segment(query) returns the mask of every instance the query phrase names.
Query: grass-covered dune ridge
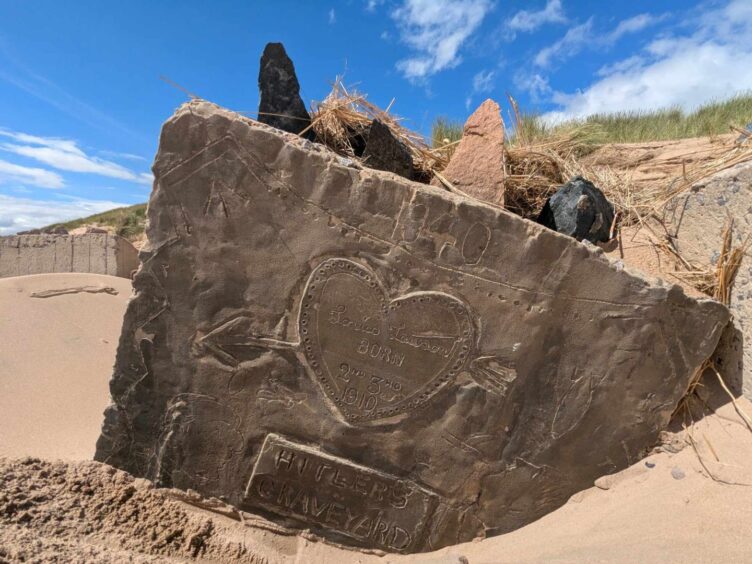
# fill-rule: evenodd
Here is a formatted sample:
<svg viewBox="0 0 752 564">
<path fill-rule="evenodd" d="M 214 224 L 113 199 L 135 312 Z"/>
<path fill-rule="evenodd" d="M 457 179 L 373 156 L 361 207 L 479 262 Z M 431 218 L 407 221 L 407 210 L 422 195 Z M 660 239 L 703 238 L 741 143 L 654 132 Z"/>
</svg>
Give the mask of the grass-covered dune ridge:
<svg viewBox="0 0 752 564">
<path fill-rule="evenodd" d="M 96 226 L 110 228 L 117 234 L 130 240 L 138 238 L 144 231 L 146 216 L 146 204 L 143 203 L 125 207 L 117 208 L 82 218 L 56 224 L 43 228 L 45 230 L 57 227 L 62 227 L 69 230 L 84 226 Z"/>
<path fill-rule="evenodd" d="M 559 123 L 551 123 L 543 114 L 521 112 L 519 120 L 511 116 L 504 119 L 510 126 L 509 136 L 512 143 L 523 139 L 527 142 L 540 141 L 550 136 L 566 133 L 573 130 L 584 131 L 589 142 L 596 145 L 611 143 L 633 143 L 703 137 L 733 133 L 737 129 L 742 129 L 752 121 L 752 93 L 740 93 L 725 100 L 709 102 L 690 112 L 674 107 L 642 111 L 630 111 L 600 114 L 594 114 L 582 119 L 569 120 Z M 432 129 L 432 145 L 436 147 L 459 140 L 462 134 L 462 124 L 440 116 L 434 122 Z"/>
</svg>

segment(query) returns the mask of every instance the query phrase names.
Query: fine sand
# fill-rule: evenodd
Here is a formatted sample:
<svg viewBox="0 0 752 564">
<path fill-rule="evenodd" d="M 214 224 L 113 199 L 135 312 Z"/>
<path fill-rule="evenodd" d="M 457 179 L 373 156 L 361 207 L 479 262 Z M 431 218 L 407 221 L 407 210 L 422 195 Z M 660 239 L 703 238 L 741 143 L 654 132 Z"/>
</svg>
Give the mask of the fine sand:
<svg viewBox="0 0 752 564">
<path fill-rule="evenodd" d="M 64 273 L 27 276 L 0 279 L 0 456 L 16 457 L 25 455 L 75 460 L 92 459 L 104 409 L 109 402 L 108 386 L 126 304 L 131 292 L 131 280 L 95 274 Z"/>
<path fill-rule="evenodd" d="M 735 146 L 736 134 L 718 136 L 636 143 L 608 144 L 600 147 L 584 159 L 585 164 L 607 167 L 633 182 L 637 188 L 647 188 L 657 185 L 667 185 L 674 179 L 682 176 L 696 167 L 708 166 Z"/>
<path fill-rule="evenodd" d="M 404 557 L 348 551 L 316 540 L 308 534 L 296 535 L 251 515 L 189 493 L 156 489 L 149 483 L 102 464 L 83 461 L 91 458 L 108 397 L 107 386 L 124 309 L 131 288 L 128 280 L 94 275 L 54 274 L 0 280 L 0 458 L 0 490 L 0 563 L 22 561 L 160 562 L 351 563 L 419 562 L 424 563 L 576 562 L 749 562 L 752 552 L 752 431 L 726 399 L 716 413 L 705 416 L 695 407 L 696 423 L 682 430 L 680 420 L 654 453 L 618 474 L 598 479 L 594 487 L 574 495 L 566 505 L 536 522 L 513 533 L 428 554 Z M 32 293 L 75 289 L 79 291 L 46 297 L 32 297 Z M 752 404 L 740 398 L 738 407 L 752 416 Z"/>
</svg>

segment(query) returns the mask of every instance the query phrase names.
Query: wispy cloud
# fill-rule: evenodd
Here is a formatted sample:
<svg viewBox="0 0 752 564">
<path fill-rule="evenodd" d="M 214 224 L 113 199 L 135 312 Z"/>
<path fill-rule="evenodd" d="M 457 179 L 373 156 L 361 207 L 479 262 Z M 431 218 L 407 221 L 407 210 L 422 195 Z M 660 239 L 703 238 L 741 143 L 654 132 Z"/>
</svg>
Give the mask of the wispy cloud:
<svg viewBox="0 0 752 564">
<path fill-rule="evenodd" d="M 594 28 L 594 18 L 592 17 L 584 23 L 570 28 L 564 36 L 553 44 L 539 51 L 534 60 L 535 65 L 539 67 L 548 67 L 556 60 L 563 61 L 576 55 L 586 48 L 598 48 L 611 47 L 626 35 L 639 32 L 666 19 L 667 15 L 655 15 L 645 13 L 620 21 L 610 32 L 598 33 Z"/>
<path fill-rule="evenodd" d="M 567 23 L 567 19 L 564 12 L 561 0 L 548 0 L 544 8 L 538 11 L 528 10 L 522 10 L 517 12 L 509 19 L 505 23 L 505 29 L 509 38 L 512 39 L 517 32 L 532 32 L 544 25 L 549 24 L 556 24 Z"/>
<path fill-rule="evenodd" d="M 606 76 L 622 72 L 628 72 L 638 68 L 645 62 L 645 58 L 640 55 L 634 55 L 625 59 L 619 60 L 605 65 L 596 72 L 596 76 Z"/>
<path fill-rule="evenodd" d="M 0 194 L 0 235 L 8 235 L 23 231 L 102 212 L 114 208 L 129 205 L 111 201 L 100 201 L 80 199 L 75 199 L 67 201 L 55 200 L 34 200 L 26 198 L 20 198 Z"/>
<path fill-rule="evenodd" d="M 461 62 L 460 51 L 463 45 L 478 28 L 493 6 L 491 0 L 404 0 L 403 4 L 392 12 L 392 17 L 399 27 L 401 40 L 417 53 L 396 63 L 398 70 L 410 81 L 420 81 L 443 70 L 455 67 Z"/>
<path fill-rule="evenodd" d="M 331 8 L 328 13 L 328 21 L 329 25 L 332 25 L 336 23 L 336 13 L 334 9 L 335 8 Z"/>
<path fill-rule="evenodd" d="M 385 2 L 385 0 L 366 0 L 366 10 L 370 12 L 374 12 L 377 8 Z"/>
<path fill-rule="evenodd" d="M 97 151 L 100 155 L 111 158 L 115 158 L 136 161 L 147 161 L 147 158 L 137 154 L 119 152 L 106 150 Z"/>
<path fill-rule="evenodd" d="M 472 91 L 465 99 L 465 108 L 469 111 L 472 105 L 475 96 L 479 94 L 485 94 L 491 92 L 494 87 L 494 83 L 496 72 L 492 70 L 482 70 L 474 75 L 472 83 Z"/>
<path fill-rule="evenodd" d="M 666 14 L 658 15 L 654 15 L 647 13 L 643 13 L 622 21 L 609 33 L 599 39 L 601 43 L 612 44 L 616 42 L 624 36 L 631 33 L 636 33 L 665 20 L 669 16 Z"/>
<path fill-rule="evenodd" d="M 26 65 L 12 53 L 11 49 L 0 36 L 0 79 L 22 90 L 28 94 L 54 107 L 60 111 L 86 124 L 99 130 L 109 132 L 118 131 L 147 144 L 148 139 L 107 114 L 74 96 L 49 79 L 40 75 Z"/>
<path fill-rule="evenodd" d="M 584 117 L 593 113 L 652 109 L 678 106 L 688 111 L 709 100 L 725 98 L 734 93 L 752 90 L 752 74 L 739 70 L 752 68 L 752 4 L 747 0 L 732 0 L 715 9 L 703 11 L 699 16 L 689 17 L 681 23 L 686 32 L 682 35 L 662 36 L 649 43 L 639 54 L 634 54 L 599 70 L 600 77 L 588 87 L 575 93 L 553 92 L 552 99 L 559 107 L 545 116 L 551 122 L 566 119 Z"/>
<path fill-rule="evenodd" d="M 0 143 L 0 151 L 11 153 L 38 161 L 59 170 L 73 172 L 95 174 L 103 176 L 145 184 L 151 183 L 152 179 L 151 175 L 147 173 L 137 173 L 115 162 L 88 155 L 79 147 L 75 141 L 67 139 L 42 137 L 0 129 L 0 137 L 11 139 L 15 143 Z"/>
<path fill-rule="evenodd" d="M 473 76 L 473 93 L 487 93 L 493 90 L 494 85 L 495 73 L 494 71 L 481 70 Z"/>
<path fill-rule="evenodd" d="M 65 185 L 64 180 L 60 175 L 54 172 L 39 168 L 22 166 L 4 160 L 0 160 L 0 184 L 20 184 L 30 185 L 42 188 L 54 189 L 61 188 Z"/>
<path fill-rule="evenodd" d="M 518 72 L 514 77 L 514 85 L 520 90 L 527 92 L 530 96 L 532 102 L 536 104 L 543 102 L 551 93 L 552 89 L 547 78 L 538 73 Z"/>
<path fill-rule="evenodd" d="M 541 67 L 547 67 L 556 59 L 562 60 L 573 56 L 579 53 L 593 33 L 593 23 L 594 19 L 592 16 L 587 22 L 573 27 L 568 30 L 564 36 L 553 44 L 539 51 L 534 60 L 535 65 Z"/>
</svg>

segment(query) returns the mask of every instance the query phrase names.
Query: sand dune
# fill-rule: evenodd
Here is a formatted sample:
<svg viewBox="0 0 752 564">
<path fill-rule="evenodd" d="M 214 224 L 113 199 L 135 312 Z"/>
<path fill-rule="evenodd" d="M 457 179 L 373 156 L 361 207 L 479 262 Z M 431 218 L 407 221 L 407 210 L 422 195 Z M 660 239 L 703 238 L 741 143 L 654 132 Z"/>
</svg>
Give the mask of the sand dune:
<svg viewBox="0 0 752 564">
<path fill-rule="evenodd" d="M 0 430 L 0 456 L 18 457 L 26 455 L 74 460 L 92 458 L 102 419 L 102 413 L 109 401 L 108 385 L 126 303 L 131 293 L 130 280 L 103 275 L 67 273 L 63 274 L 47 274 L 0 279 Z"/>
<path fill-rule="evenodd" d="M 748 562 L 752 557 L 752 432 L 728 401 L 717 412 L 701 418 L 687 430 L 667 435 L 662 448 L 618 474 L 598 479 L 597 486 L 574 495 L 566 505 L 523 529 L 496 538 L 455 546 L 434 553 L 404 557 L 389 555 L 380 556 L 344 550 L 305 535 L 279 534 L 279 527 L 248 514 L 241 514 L 221 504 L 173 491 L 153 489 L 148 483 L 99 463 L 81 461 L 92 456 L 108 394 L 107 387 L 130 285 L 128 280 L 88 274 L 52 274 L 0 280 L 0 455 L 9 458 L 0 462 L 0 562 L 21 559 L 112 562 L 137 561 L 227 561 L 304 563 L 360 563 L 635 562 Z M 70 461 L 53 463 L 40 460 L 9 460 L 26 456 Z M 752 403 L 739 399 L 739 407 L 752 416 Z"/>
</svg>

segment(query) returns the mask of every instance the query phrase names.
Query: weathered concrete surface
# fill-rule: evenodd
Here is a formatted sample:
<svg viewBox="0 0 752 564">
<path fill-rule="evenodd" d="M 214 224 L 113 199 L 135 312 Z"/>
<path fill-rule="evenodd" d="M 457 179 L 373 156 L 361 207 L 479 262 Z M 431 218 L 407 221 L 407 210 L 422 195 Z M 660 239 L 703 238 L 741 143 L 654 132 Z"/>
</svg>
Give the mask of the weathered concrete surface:
<svg viewBox="0 0 752 564">
<path fill-rule="evenodd" d="M 65 235 L 49 234 L 9 236 L 0 238 L 0 277 L 20 276 L 33 274 L 75 272 L 101 274 L 123 277 L 130 277 L 131 273 L 139 266 L 138 253 L 131 243 L 120 237 L 104 233 L 90 233 L 79 235 Z"/>
<path fill-rule="evenodd" d="M 513 530 L 562 505 L 571 494 L 634 462 L 655 443 L 695 369 L 713 352 L 729 313 L 720 303 L 690 299 L 676 286 L 649 282 L 620 270 L 597 250 L 496 208 L 386 173 L 349 167 L 326 149 L 198 100 L 181 107 L 164 126 L 155 165 L 156 183 L 149 208 L 149 239 L 126 316 L 111 388 L 114 403 L 107 411 L 95 458 L 172 486 L 192 489 L 344 543 L 400 552 L 417 552 Z"/>
<path fill-rule="evenodd" d="M 499 105 L 491 99 L 486 99 L 467 120 L 463 129 L 463 136 L 454 153 L 448 166 L 441 174 L 458 189 L 474 198 L 500 206 L 504 206 L 504 126 Z M 437 178 L 432 183 L 436 186 L 442 186 Z"/>
<path fill-rule="evenodd" d="M 702 265 L 716 265 L 722 245 L 722 229 L 728 218 L 734 218 L 734 244 L 739 246 L 747 236 L 752 235 L 752 161 L 722 172 L 693 187 L 689 193 L 681 195 L 669 204 L 667 218 L 669 232 L 674 236 L 678 249 L 687 260 Z M 747 253 L 742 263 L 734 283 L 730 308 L 741 331 L 736 340 L 736 348 L 740 337 L 743 342 L 743 393 L 748 399 L 752 399 L 752 322 L 752 260 Z"/>
</svg>

